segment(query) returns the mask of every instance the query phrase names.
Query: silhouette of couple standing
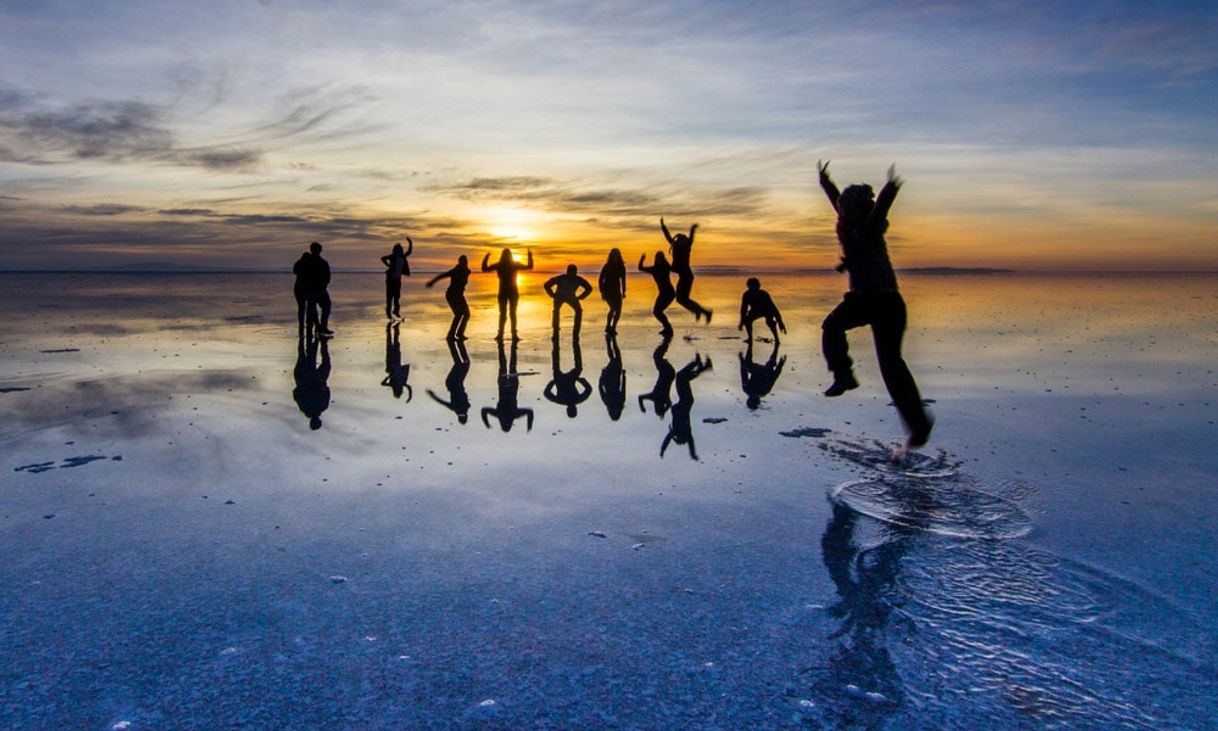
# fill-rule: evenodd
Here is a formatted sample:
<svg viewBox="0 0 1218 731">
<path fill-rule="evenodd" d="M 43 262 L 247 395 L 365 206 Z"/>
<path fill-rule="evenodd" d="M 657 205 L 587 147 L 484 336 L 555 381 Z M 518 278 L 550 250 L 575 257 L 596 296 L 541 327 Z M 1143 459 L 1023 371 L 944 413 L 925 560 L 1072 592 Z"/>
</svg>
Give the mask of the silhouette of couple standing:
<svg viewBox="0 0 1218 731">
<path fill-rule="evenodd" d="M 320 336 L 329 336 L 334 333 L 329 327 L 329 320 L 331 309 L 331 301 L 327 290 L 331 277 L 329 264 L 321 255 L 323 248 L 319 242 L 312 242 L 309 247 L 294 264 L 293 271 L 295 275 L 294 294 L 297 304 L 299 334 L 302 338 L 307 333 L 315 333 Z"/>
</svg>

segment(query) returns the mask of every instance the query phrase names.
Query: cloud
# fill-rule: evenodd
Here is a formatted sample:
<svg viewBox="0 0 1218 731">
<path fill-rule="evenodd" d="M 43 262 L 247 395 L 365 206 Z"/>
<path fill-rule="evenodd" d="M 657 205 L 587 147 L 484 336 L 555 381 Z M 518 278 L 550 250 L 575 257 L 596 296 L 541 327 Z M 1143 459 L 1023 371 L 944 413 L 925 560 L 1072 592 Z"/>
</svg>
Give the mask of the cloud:
<svg viewBox="0 0 1218 731">
<path fill-rule="evenodd" d="M 145 207 L 120 204 L 97 204 L 90 206 L 67 205 L 62 208 L 66 212 L 89 216 L 116 216 L 134 212 L 146 211 Z"/>
</svg>

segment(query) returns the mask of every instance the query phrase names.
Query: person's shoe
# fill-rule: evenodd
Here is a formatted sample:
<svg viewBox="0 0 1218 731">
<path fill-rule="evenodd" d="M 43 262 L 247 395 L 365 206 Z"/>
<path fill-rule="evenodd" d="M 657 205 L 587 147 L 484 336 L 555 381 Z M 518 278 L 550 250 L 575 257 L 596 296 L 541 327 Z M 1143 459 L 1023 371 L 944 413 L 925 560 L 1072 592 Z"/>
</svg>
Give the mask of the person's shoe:
<svg viewBox="0 0 1218 731">
<path fill-rule="evenodd" d="M 316 331 L 319 336 L 333 336 L 335 331 L 327 327 L 318 326 Z"/>
<path fill-rule="evenodd" d="M 928 441 L 934 425 L 934 417 L 927 411 L 925 421 L 915 430 L 910 433 L 906 442 L 906 449 L 914 449 L 924 446 Z"/>
<path fill-rule="evenodd" d="M 709 309 L 705 311 L 705 315 L 708 325 L 710 325 L 712 320 L 713 311 Z"/>
<path fill-rule="evenodd" d="M 501 332 L 499 332 L 494 339 L 494 340 L 499 342 L 503 342 L 504 338 L 504 334 Z"/>
<path fill-rule="evenodd" d="M 846 392 L 860 386 L 852 372 L 847 374 L 836 375 L 834 381 L 830 387 L 824 391 L 824 396 L 829 397 L 835 397 L 840 396 Z"/>
</svg>

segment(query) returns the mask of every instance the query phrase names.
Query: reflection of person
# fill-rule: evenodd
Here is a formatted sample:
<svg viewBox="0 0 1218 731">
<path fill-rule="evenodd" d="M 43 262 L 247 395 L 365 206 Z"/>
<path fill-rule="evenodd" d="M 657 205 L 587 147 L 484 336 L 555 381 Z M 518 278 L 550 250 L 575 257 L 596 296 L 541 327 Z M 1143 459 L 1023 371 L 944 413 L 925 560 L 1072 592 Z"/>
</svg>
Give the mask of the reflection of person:
<svg viewBox="0 0 1218 731">
<path fill-rule="evenodd" d="M 621 251 L 617 248 L 613 248 L 610 253 L 598 276 L 598 290 L 608 306 L 608 311 L 605 332 L 609 334 L 616 333 L 617 324 L 620 318 L 623 301 L 626 294 L 626 270 Z"/>
<path fill-rule="evenodd" d="M 756 277 L 752 277 L 747 280 L 745 293 L 742 295 L 739 329 L 745 329 L 750 344 L 753 339 L 753 323 L 758 319 L 764 318 L 766 324 L 770 330 L 775 344 L 779 343 L 778 328 L 785 334 L 786 330 L 781 314 L 768 293 L 760 287 L 760 282 Z"/>
<path fill-rule="evenodd" d="M 570 306 L 574 312 L 574 322 L 572 334 L 576 344 L 580 333 L 582 317 L 582 309 L 581 300 L 587 297 L 592 291 L 592 287 L 589 282 L 578 274 L 576 264 L 568 264 L 565 274 L 555 276 L 546 281 L 544 285 L 544 290 L 553 300 L 552 329 L 552 337 L 557 339 L 559 333 L 560 309 L 563 304 Z"/>
<path fill-rule="evenodd" d="M 830 178 L 827 162 L 818 165 L 820 183 L 838 215 L 836 228 L 843 256 L 837 270 L 848 272 L 850 288 L 843 300 L 823 321 L 822 346 L 829 370 L 834 374 L 834 381 L 825 392 L 825 396 L 836 397 L 858 386 L 848 351 L 847 330 L 866 325 L 871 326 L 882 377 L 908 431 L 907 447 L 920 447 L 928 441 L 933 421 L 923 405 L 915 382 L 902 356 L 901 347 L 906 325 L 906 310 L 888 254 L 884 235 L 888 226 L 887 216 L 903 181 L 895 175 L 895 166 L 889 168 L 887 182 L 876 197 L 869 185 L 852 185 L 840 192 Z"/>
<path fill-rule="evenodd" d="M 327 383 L 331 370 L 327 340 L 323 338 L 308 338 L 300 337 L 298 341 L 296 362 L 294 370 L 295 387 L 293 391 L 293 397 L 299 408 L 309 419 L 309 425 L 312 430 L 319 430 L 322 425 L 321 415 L 330 405 L 330 390 Z M 318 362 L 319 351 L 321 358 L 320 366 Z"/>
<path fill-rule="evenodd" d="M 625 407 L 626 395 L 626 374 L 623 365 L 621 352 L 615 338 L 611 332 L 606 338 L 606 345 L 608 360 L 601 372 L 598 384 L 598 391 L 611 419 L 615 421 L 619 420 Z"/>
<path fill-rule="evenodd" d="M 329 329 L 329 319 L 331 308 L 331 301 L 327 291 L 331 276 L 329 265 L 321 255 L 323 246 L 317 242 L 313 242 L 292 268 L 295 275 L 294 294 L 297 302 L 299 330 L 302 335 L 306 329 L 316 328 L 317 335 L 332 335 L 333 331 Z"/>
<path fill-rule="evenodd" d="M 518 418 L 525 417 L 528 431 L 532 428 L 534 416 L 533 408 L 519 407 L 518 402 L 519 378 L 516 370 L 517 358 L 517 338 L 512 340 L 510 362 L 505 353 L 503 341 L 499 338 L 498 351 L 499 361 L 498 384 L 498 401 L 495 407 L 482 407 L 481 417 L 487 428 L 491 427 L 488 417 L 495 416 L 504 432 L 509 432 Z"/>
<path fill-rule="evenodd" d="M 638 267 L 640 271 L 650 274 L 655 282 L 658 290 L 657 297 L 652 310 L 653 314 L 662 326 L 660 333 L 669 337 L 673 331 L 671 324 L 665 314 L 665 310 L 674 302 L 675 293 L 670 276 L 671 268 L 663 252 L 656 252 L 653 266 L 645 266 L 645 254 L 641 255 Z"/>
<path fill-rule="evenodd" d="M 408 248 L 404 251 L 400 242 L 394 245 L 390 254 L 380 258 L 386 267 L 386 314 L 388 319 L 400 318 L 400 304 L 401 282 L 402 276 L 410 276 L 410 270 L 407 258 L 413 253 L 413 240 L 407 235 Z"/>
<path fill-rule="evenodd" d="M 445 386 L 449 393 L 448 401 L 443 400 L 430 388 L 427 392 L 431 398 L 455 413 L 459 423 L 463 424 L 467 423 L 471 403 L 464 384 L 465 379 L 470 369 L 471 363 L 463 341 L 456 339 L 449 339 L 448 346 L 453 363 L 445 380 Z"/>
<path fill-rule="evenodd" d="M 645 401 L 650 399 L 655 414 L 661 418 L 665 416 L 672 404 L 671 397 L 671 387 L 675 377 L 675 370 L 666 357 L 666 353 L 671 341 L 671 335 L 665 335 L 653 353 L 653 363 L 657 372 L 657 379 L 650 393 L 639 395 L 638 400 L 641 412 L 646 413 Z"/>
<path fill-rule="evenodd" d="M 692 431 L 691 414 L 694 399 L 691 382 L 703 372 L 713 368 L 710 359 L 703 360 L 699 354 L 695 358 L 674 375 L 678 400 L 672 406 L 672 421 L 667 435 L 662 442 L 660 454 L 662 458 L 670 443 L 687 444 L 691 459 L 698 460 Z"/>
<path fill-rule="evenodd" d="M 694 277 L 690 262 L 691 255 L 697 224 L 692 225 L 688 234 L 671 235 L 661 216 L 660 223 L 662 231 L 669 244 L 672 258 L 671 269 L 678 277 L 675 293 L 676 302 L 695 314 L 696 321 L 705 316 L 709 325 L 713 312 L 691 299 L 691 294 Z"/>
<path fill-rule="evenodd" d="M 465 297 L 465 289 L 469 280 L 471 271 L 468 265 L 467 256 L 461 255 L 456 266 L 445 272 L 438 274 L 425 284 L 429 288 L 441 279 L 446 278 L 450 280 L 445 295 L 446 300 L 453 314 L 453 318 L 446 336 L 448 340 L 465 339 L 465 329 L 470 317 L 470 309 Z M 502 333 L 502 320 L 500 333 Z"/>
<path fill-rule="evenodd" d="M 399 333 L 399 326 L 396 322 L 386 325 L 386 346 L 385 369 L 387 375 L 382 381 L 380 385 L 390 388 L 395 398 L 400 398 L 405 390 L 408 402 L 412 399 L 413 391 L 407 382 L 409 377 L 410 364 L 403 365 L 401 361 L 401 351 Z"/>
<path fill-rule="evenodd" d="M 484 257 L 481 267 L 483 272 L 496 271 L 499 281 L 498 301 L 499 311 L 499 319 L 497 340 L 503 340 L 505 320 L 510 313 L 512 340 L 518 340 L 517 325 L 517 310 L 519 295 L 516 275 L 519 270 L 531 270 L 534 264 L 531 249 L 527 252 L 527 264 L 522 265 L 514 260 L 510 249 L 504 248 L 498 261 L 494 265 L 489 265 L 489 251 Z"/>
<path fill-rule="evenodd" d="M 552 379 L 543 391 L 545 398 L 554 403 L 566 406 L 567 416 L 574 419 L 577 415 L 577 407 L 591 396 L 592 390 L 590 383 L 582 377 L 582 356 L 578 338 L 572 341 L 574 363 L 572 369 L 565 372 L 561 370 L 559 342 L 555 339 L 552 345 Z"/>
<path fill-rule="evenodd" d="M 753 342 L 749 341 L 744 354 L 739 355 L 741 387 L 746 395 L 746 404 L 749 409 L 754 410 L 759 408 L 762 398 L 770 393 L 781 373 L 786 361 L 785 355 L 779 360 L 778 355 L 779 342 L 775 339 L 771 353 L 766 363 L 762 364 L 755 363 L 753 359 Z"/>
</svg>

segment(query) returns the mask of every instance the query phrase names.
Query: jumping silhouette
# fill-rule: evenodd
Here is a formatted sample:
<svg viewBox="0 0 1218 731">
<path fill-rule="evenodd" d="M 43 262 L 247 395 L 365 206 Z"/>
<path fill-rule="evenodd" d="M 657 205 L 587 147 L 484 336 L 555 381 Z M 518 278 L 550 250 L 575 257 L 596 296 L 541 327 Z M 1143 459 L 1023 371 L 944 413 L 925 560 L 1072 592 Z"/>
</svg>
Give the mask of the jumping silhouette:
<svg viewBox="0 0 1218 731">
<path fill-rule="evenodd" d="M 650 400 L 656 417 L 663 418 L 672 406 L 671 393 L 671 387 L 675 378 L 675 369 L 666 358 L 666 353 L 672 339 L 670 335 L 665 335 L 653 353 L 653 363 L 657 372 L 657 379 L 651 391 L 646 394 L 640 394 L 638 398 L 639 407 L 642 412 L 646 413 L 645 401 Z"/>
<path fill-rule="evenodd" d="M 293 270 L 295 275 L 294 294 L 297 302 L 299 334 L 304 335 L 307 330 L 314 330 L 319 336 L 328 336 L 334 333 L 329 327 L 329 320 L 331 309 L 331 301 L 327 290 L 331 277 L 330 267 L 321 254 L 323 247 L 319 242 L 312 242 L 308 250 L 294 263 Z"/>
<path fill-rule="evenodd" d="M 431 288 L 440 280 L 446 278 L 450 280 L 445 293 L 446 300 L 453 314 L 453 318 L 446 336 L 446 340 L 465 339 L 465 331 L 470 315 L 470 309 L 465 298 L 465 289 L 468 283 L 471 271 L 468 265 L 467 256 L 461 255 L 456 266 L 445 272 L 438 274 L 426 283 L 427 288 Z M 500 325 L 500 333 L 502 336 L 502 315 Z"/>
<path fill-rule="evenodd" d="M 786 361 L 786 356 L 778 357 L 779 344 L 776 338 L 768 360 L 763 364 L 756 364 L 753 359 L 753 343 L 750 339 L 743 354 L 739 354 L 741 387 L 746 395 L 746 405 L 751 410 L 756 410 L 761 404 L 761 399 L 770 393 L 781 373 Z"/>
<path fill-rule="evenodd" d="M 786 330 L 781 314 L 768 293 L 760 287 L 760 281 L 755 277 L 750 277 L 746 283 L 746 290 L 742 297 L 740 316 L 740 322 L 738 328 L 746 331 L 750 347 L 753 339 L 753 323 L 758 319 L 764 318 L 766 324 L 771 332 L 775 344 L 779 343 L 778 328 L 785 334 Z"/>
<path fill-rule="evenodd" d="M 329 407 L 331 395 L 327 382 L 331 372 L 331 363 L 328 351 L 328 342 L 325 338 L 302 337 L 298 337 L 297 356 L 294 371 L 295 387 L 293 391 L 293 397 L 300 410 L 309 418 L 310 429 L 317 430 L 322 426 L 321 414 Z M 320 365 L 318 361 L 319 352 L 321 359 Z"/>
<path fill-rule="evenodd" d="M 519 291 L 516 279 L 516 275 L 519 270 L 531 270 L 534 264 L 531 249 L 527 251 L 527 264 L 522 265 L 514 260 L 510 249 L 504 248 L 498 261 L 492 265 L 488 265 L 490 252 L 485 255 L 481 265 L 482 272 L 496 271 L 499 281 L 498 300 L 499 314 L 498 333 L 496 339 L 503 341 L 505 320 L 510 313 L 512 340 L 518 340 L 517 325 L 517 307 L 519 299 Z"/>
<path fill-rule="evenodd" d="M 386 375 L 380 385 L 391 388 L 394 398 L 400 398 L 405 390 L 408 402 L 412 400 L 413 390 L 407 383 L 409 376 L 410 364 L 403 365 L 401 361 L 401 351 L 399 333 L 399 325 L 395 322 L 386 325 L 386 346 L 385 367 Z"/>
<path fill-rule="evenodd" d="M 858 386 L 848 351 L 847 330 L 866 325 L 871 326 L 882 377 L 907 429 L 907 448 L 920 447 L 928 441 L 934 420 L 924 407 L 916 384 L 902 356 L 901 345 L 906 326 L 906 306 L 898 290 L 896 277 L 889 259 L 884 235 L 888 226 L 887 214 L 902 184 L 892 165 L 888 170 L 887 182 L 876 198 L 869 185 L 851 185 L 840 193 L 828 174 L 829 162 L 818 164 L 820 183 L 838 216 L 836 230 L 843 254 L 837 271 L 848 271 L 850 289 L 841 302 L 823 321 L 822 348 L 829 369 L 834 375 L 834 382 L 825 392 L 825 396 L 836 397 Z"/>
<path fill-rule="evenodd" d="M 687 445 L 691 459 L 698 460 L 696 449 L 692 432 L 691 413 L 694 402 L 691 382 L 705 371 L 713 369 L 710 358 L 703 360 L 699 354 L 695 358 L 675 374 L 675 382 L 678 399 L 672 406 L 672 421 L 668 432 L 661 445 L 660 456 L 663 457 L 668 447 L 672 443 Z"/>
<path fill-rule="evenodd" d="M 675 293 L 676 302 L 695 314 L 696 322 L 705 316 L 709 325 L 713 312 L 691 299 L 691 294 L 694 277 L 690 262 L 692 248 L 697 224 L 692 225 L 688 234 L 671 235 L 662 216 L 660 220 L 661 229 L 670 246 L 670 251 L 672 258 L 671 269 L 678 277 Z"/>
<path fill-rule="evenodd" d="M 626 271 L 622 254 L 618 248 L 613 248 L 610 253 L 598 276 L 598 289 L 601 296 L 608 305 L 608 311 L 605 330 L 606 334 L 614 334 L 621 315 L 622 304 L 626 294 Z"/>
<path fill-rule="evenodd" d="M 517 358 L 517 339 L 512 340 L 510 362 L 506 356 L 503 341 L 499 338 L 498 349 L 499 364 L 498 379 L 498 401 L 495 407 L 482 407 L 481 417 L 487 428 L 491 428 L 489 417 L 496 417 L 503 432 L 509 432 L 518 418 L 526 417 L 527 430 L 531 431 L 534 415 L 533 409 L 518 407 L 519 377 L 516 370 Z"/>
<path fill-rule="evenodd" d="M 410 276 L 410 270 L 407 258 L 413 253 L 413 240 L 407 235 L 408 248 L 404 251 L 400 242 L 394 245 L 390 254 L 381 257 L 381 261 L 386 265 L 386 315 L 388 319 L 400 318 L 400 304 L 401 282 L 402 276 Z"/>
<path fill-rule="evenodd" d="M 605 338 L 608 361 L 601 372 L 598 384 L 598 391 L 611 419 L 615 421 L 619 420 L 625 407 L 626 397 L 626 374 L 623 365 L 621 352 L 612 331 Z"/>
<path fill-rule="evenodd" d="M 589 398 L 592 392 L 591 384 L 582 377 L 582 356 L 578 338 L 574 338 L 572 343 L 574 362 L 571 371 L 561 371 L 561 363 L 559 342 L 556 338 L 552 342 L 552 379 L 544 389 L 544 397 L 551 402 L 565 406 L 568 418 L 577 417 L 577 406 Z"/>
<path fill-rule="evenodd" d="M 675 294 L 670 275 L 671 268 L 663 252 L 656 252 L 653 265 L 649 267 L 645 265 L 645 254 L 641 255 L 638 267 L 640 271 L 650 274 L 655 282 L 658 290 L 657 297 L 653 307 L 652 313 L 661 324 L 660 335 L 671 336 L 673 329 L 664 311 L 674 302 Z"/>
<path fill-rule="evenodd" d="M 446 402 L 430 389 L 426 391 L 432 399 L 454 412 L 460 424 L 467 423 L 471 403 L 464 384 L 465 379 L 470 369 L 471 363 L 463 341 L 457 339 L 449 339 L 448 346 L 453 363 L 445 380 L 445 386 L 449 394 L 449 398 Z"/>
<path fill-rule="evenodd" d="M 565 274 L 554 276 L 545 282 L 544 290 L 553 300 L 552 329 L 552 338 L 557 339 L 559 335 L 560 311 L 562 305 L 567 304 L 574 311 L 573 340 L 578 345 L 582 319 L 582 309 L 581 300 L 587 297 L 592 291 L 590 283 L 578 274 L 576 264 L 568 264 Z"/>
</svg>

